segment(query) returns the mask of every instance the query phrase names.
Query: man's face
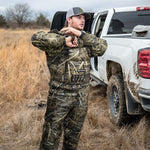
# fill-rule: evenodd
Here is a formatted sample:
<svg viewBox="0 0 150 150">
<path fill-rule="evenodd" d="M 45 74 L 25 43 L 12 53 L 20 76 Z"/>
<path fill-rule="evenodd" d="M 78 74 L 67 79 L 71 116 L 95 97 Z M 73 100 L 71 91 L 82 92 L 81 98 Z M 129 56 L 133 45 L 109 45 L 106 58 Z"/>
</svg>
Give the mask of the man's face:
<svg viewBox="0 0 150 150">
<path fill-rule="evenodd" d="M 83 15 L 77 15 L 79 16 L 74 16 L 70 18 L 68 24 L 69 22 L 69 26 L 75 28 L 79 30 L 83 30 L 84 29 L 85 21 L 85 16 Z"/>
</svg>

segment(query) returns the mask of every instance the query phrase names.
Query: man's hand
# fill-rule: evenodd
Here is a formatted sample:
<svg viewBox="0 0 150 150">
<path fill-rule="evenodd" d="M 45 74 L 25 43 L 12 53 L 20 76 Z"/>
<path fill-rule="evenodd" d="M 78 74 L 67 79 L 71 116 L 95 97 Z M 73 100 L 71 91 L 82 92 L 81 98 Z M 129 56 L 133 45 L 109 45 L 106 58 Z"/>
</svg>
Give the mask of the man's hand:
<svg viewBox="0 0 150 150">
<path fill-rule="evenodd" d="M 80 37 L 81 33 L 81 31 L 71 27 L 63 27 L 65 28 L 61 29 L 61 32 L 65 32 L 66 34 L 70 34 L 75 36 Z"/>
<path fill-rule="evenodd" d="M 72 37 L 73 36 L 69 36 L 65 38 L 66 41 L 66 45 L 69 47 L 77 47 L 78 45 L 77 41 L 77 37 L 76 36 L 73 40 Z"/>
</svg>

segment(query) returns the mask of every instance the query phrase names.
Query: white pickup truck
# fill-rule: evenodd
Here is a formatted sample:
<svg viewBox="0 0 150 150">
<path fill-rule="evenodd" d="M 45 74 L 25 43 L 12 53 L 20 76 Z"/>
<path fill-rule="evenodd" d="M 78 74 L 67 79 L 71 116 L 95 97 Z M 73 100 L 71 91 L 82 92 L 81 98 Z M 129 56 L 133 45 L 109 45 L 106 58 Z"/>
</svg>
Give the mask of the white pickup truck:
<svg viewBox="0 0 150 150">
<path fill-rule="evenodd" d="M 94 20 L 92 25 L 92 29 L 91 33 L 96 35 L 107 40 L 108 44 L 108 48 L 103 56 L 94 58 L 91 59 L 91 78 L 98 83 L 102 83 L 99 81 L 103 81 L 107 86 L 107 96 L 109 104 L 110 112 L 110 117 L 112 121 L 118 125 L 122 124 L 125 121 L 127 121 L 129 115 L 135 115 L 140 114 L 144 112 L 143 110 L 150 111 L 150 26 L 150 11 L 150 7 L 134 7 L 130 8 L 126 8 L 110 9 L 111 10 L 97 12 L 94 16 Z"/>
<path fill-rule="evenodd" d="M 89 32 L 96 35 L 96 36 L 107 40 L 108 47 L 106 51 L 103 56 L 99 57 L 91 58 L 91 84 L 102 84 L 107 86 L 107 95 L 109 106 L 110 117 L 111 121 L 117 125 L 121 125 L 125 122 L 129 122 L 128 121 L 129 116 L 142 114 L 146 111 L 150 111 L 150 7 L 129 7 L 125 8 L 116 8 L 103 11 L 100 11 L 96 13 L 91 13 L 92 18 L 86 22 L 85 31 Z M 65 18 L 65 12 L 57 12 L 54 17 L 52 24 L 51 29 L 60 29 L 63 27 Z"/>
</svg>

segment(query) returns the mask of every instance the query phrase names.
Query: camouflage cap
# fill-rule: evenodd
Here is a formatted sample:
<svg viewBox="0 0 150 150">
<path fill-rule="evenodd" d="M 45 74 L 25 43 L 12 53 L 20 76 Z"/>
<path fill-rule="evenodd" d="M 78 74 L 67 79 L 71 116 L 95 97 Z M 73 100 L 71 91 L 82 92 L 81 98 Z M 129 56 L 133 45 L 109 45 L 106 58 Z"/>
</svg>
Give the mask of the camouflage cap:
<svg viewBox="0 0 150 150">
<path fill-rule="evenodd" d="M 72 8 L 67 11 L 66 18 L 74 16 L 83 15 L 85 16 L 85 19 L 89 19 L 91 17 L 89 13 L 84 12 L 80 7 L 74 7 Z"/>
</svg>

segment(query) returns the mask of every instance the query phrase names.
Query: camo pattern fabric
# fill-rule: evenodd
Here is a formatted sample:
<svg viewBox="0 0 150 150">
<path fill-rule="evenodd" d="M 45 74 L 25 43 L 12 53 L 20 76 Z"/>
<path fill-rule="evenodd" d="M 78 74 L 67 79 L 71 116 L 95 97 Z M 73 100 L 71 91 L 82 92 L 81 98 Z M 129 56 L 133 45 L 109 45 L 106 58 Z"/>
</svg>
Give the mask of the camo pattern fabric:
<svg viewBox="0 0 150 150">
<path fill-rule="evenodd" d="M 53 86 L 62 88 L 71 89 L 78 89 L 83 87 L 89 82 L 90 74 L 90 57 L 100 56 L 103 55 L 107 47 L 107 45 L 106 40 L 105 40 L 98 38 L 94 35 L 86 33 L 82 36 L 82 39 L 78 38 L 78 47 L 74 48 L 70 48 L 65 45 L 65 35 L 59 32 L 57 33 L 46 33 L 42 31 L 40 31 L 33 35 L 33 36 L 31 40 L 33 45 L 46 52 L 47 60 L 47 64 L 50 71 L 51 77 L 51 79 Z"/>
<path fill-rule="evenodd" d="M 45 115 L 45 121 L 43 129 L 43 136 L 40 147 L 40 150 L 57 150 L 59 145 L 60 139 L 62 133 L 62 129 L 64 129 L 64 136 L 63 145 L 66 150 L 72 149 L 75 150 L 77 147 L 81 132 L 81 131 L 85 117 L 87 113 L 88 103 L 89 86 L 86 87 L 79 91 L 74 91 L 58 89 L 54 92 L 51 88 L 48 98 L 47 105 L 47 109 Z"/>
<path fill-rule="evenodd" d="M 33 45 L 44 51 L 46 51 L 49 55 L 50 56 L 55 56 L 63 50 L 65 41 L 65 36 L 61 36 L 57 34 L 53 33 L 49 34 L 50 33 L 46 33 L 42 31 L 38 31 L 37 33 L 32 36 L 31 40 Z"/>
<path fill-rule="evenodd" d="M 62 127 L 64 130 L 64 139 L 63 143 L 64 149 L 71 150 L 75 150 L 77 147 L 79 138 L 80 138 L 81 131 L 85 117 L 87 112 L 88 102 L 89 85 L 90 73 L 90 57 L 100 56 L 103 55 L 107 47 L 107 44 L 105 40 L 98 38 L 94 35 L 86 33 L 81 37 L 83 38 L 78 38 L 78 47 L 74 48 L 67 47 L 65 44 L 65 36 L 69 36 L 59 32 L 56 33 L 52 32 L 47 33 L 40 31 L 32 36 L 32 44 L 42 50 L 46 52 L 47 60 L 47 64 L 51 75 L 51 79 L 49 84 L 50 88 L 49 94 L 47 100 L 47 109 L 45 115 L 45 122 L 43 128 L 43 134 L 41 143 L 40 150 L 57 150 L 62 132 Z"/>
</svg>

